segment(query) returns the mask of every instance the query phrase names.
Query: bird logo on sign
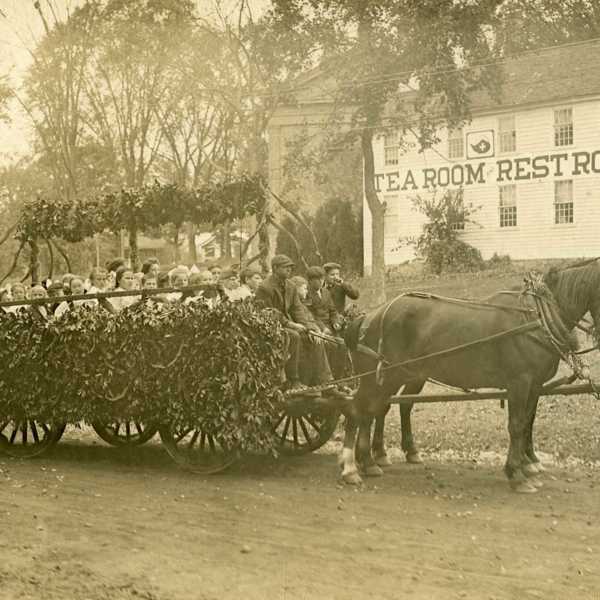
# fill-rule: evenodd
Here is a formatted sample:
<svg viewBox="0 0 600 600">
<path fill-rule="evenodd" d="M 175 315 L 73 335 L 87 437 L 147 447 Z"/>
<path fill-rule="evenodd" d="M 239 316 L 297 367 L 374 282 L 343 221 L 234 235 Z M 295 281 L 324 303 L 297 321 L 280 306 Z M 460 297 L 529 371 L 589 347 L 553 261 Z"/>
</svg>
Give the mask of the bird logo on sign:
<svg viewBox="0 0 600 600">
<path fill-rule="evenodd" d="M 491 148 L 491 143 L 486 139 L 482 138 L 475 144 L 471 144 L 472 150 L 478 154 L 486 154 Z"/>
</svg>

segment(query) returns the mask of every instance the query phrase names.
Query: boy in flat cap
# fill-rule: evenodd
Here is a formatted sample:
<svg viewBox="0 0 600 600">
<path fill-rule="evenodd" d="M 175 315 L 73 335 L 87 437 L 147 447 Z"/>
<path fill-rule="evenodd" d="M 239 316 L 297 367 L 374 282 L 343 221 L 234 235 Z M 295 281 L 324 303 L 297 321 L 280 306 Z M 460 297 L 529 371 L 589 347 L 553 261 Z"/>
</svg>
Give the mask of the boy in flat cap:
<svg viewBox="0 0 600 600">
<path fill-rule="evenodd" d="M 342 317 L 337 311 L 329 290 L 325 286 L 326 272 L 321 266 L 312 266 L 307 270 L 308 290 L 308 294 L 305 303 L 322 331 L 328 334 L 339 331 L 342 326 Z"/>
<path fill-rule="evenodd" d="M 353 300 L 359 299 L 359 291 L 351 285 L 343 280 L 341 276 L 341 267 L 338 263 L 330 262 L 323 265 L 326 275 L 326 286 L 330 293 L 336 309 L 338 313 L 343 314 L 345 310 L 347 297 Z"/>
<path fill-rule="evenodd" d="M 300 380 L 300 364 L 301 354 L 305 355 L 306 361 L 311 366 L 308 385 L 317 385 L 329 382 L 333 379 L 325 351 L 318 338 L 312 338 L 308 336 L 301 338 L 301 334 L 306 334 L 312 331 L 318 332 L 319 328 L 302 302 L 295 287 L 289 280 L 295 265 L 293 261 L 285 255 L 275 255 L 271 262 L 272 274 L 265 279 L 256 290 L 255 299 L 265 307 L 276 309 L 280 314 L 281 322 L 288 335 L 290 357 L 286 364 L 286 373 L 289 389 L 296 391 L 303 391 L 305 387 Z"/>
</svg>

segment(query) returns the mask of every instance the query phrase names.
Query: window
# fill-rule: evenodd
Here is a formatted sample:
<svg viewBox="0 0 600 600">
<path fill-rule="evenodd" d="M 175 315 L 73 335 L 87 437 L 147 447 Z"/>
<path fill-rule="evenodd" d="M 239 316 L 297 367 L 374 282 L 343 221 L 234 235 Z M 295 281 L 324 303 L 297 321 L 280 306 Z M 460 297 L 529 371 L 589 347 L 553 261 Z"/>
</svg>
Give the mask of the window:
<svg viewBox="0 0 600 600">
<path fill-rule="evenodd" d="M 574 223 L 573 196 L 573 180 L 555 181 L 555 197 L 554 201 L 555 215 L 555 224 Z"/>
<path fill-rule="evenodd" d="M 499 136 L 500 152 L 503 153 L 516 151 L 516 137 L 515 118 L 513 114 L 509 116 L 499 118 L 499 124 L 498 128 L 499 132 Z"/>
<path fill-rule="evenodd" d="M 464 155 L 464 139 L 462 127 L 458 129 L 450 129 L 448 135 L 448 157 L 451 159 L 462 158 Z"/>
<path fill-rule="evenodd" d="M 390 131 L 384 135 L 384 164 L 387 166 L 394 165 L 398 165 L 399 159 L 398 133 L 395 131 Z"/>
<path fill-rule="evenodd" d="M 512 185 L 499 186 L 499 221 L 500 227 L 517 227 L 517 210 L 516 185 L 512 184 Z"/>
<path fill-rule="evenodd" d="M 572 145 L 574 140 L 573 129 L 572 108 L 554 110 L 554 134 L 555 146 L 559 146 Z"/>
</svg>

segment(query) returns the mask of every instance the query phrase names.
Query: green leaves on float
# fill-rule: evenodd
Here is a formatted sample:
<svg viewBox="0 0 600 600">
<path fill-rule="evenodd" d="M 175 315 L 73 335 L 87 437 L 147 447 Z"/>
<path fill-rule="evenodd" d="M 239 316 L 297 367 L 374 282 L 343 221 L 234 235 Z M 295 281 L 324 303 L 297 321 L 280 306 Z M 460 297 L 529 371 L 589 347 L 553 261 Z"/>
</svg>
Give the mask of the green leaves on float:
<svg viewBox="0 0 600 600">
<path fill-rule="evenodd" d="M 0 419 L 19 419 L 26 415 L 46 420 L 65 421 L 70 423 L 132 419 L 146 422 L 171 423 L 177 427 L 198 427 L 212 434 L 221 442 L 235 445 L 246 451 L 272 451 L 276 446 L 271 424 L 284 406 L 279 386 L 285 358 L 284 337 L 281 327 L 268 311 L 259 311 L 251 303 L 223 304 L 210 310 L 201 304 L 166 306 L 147 300 L 116 314 L 84 306 L 74 307 L 60 318 L 47 324 L 33 318 L 25 311 L 16 315 L 0 313 L 0 336 L 3 340 L 0 350 Z"/>
<path fill-rule="evenodd" d="M 140 232 L 163 225 L 172 224 L 179 227 L 187 221 L 197 224 L 210 223 L 216 226 L 258 213 L 265 204 L 265 182 L 261 176 L 243 173 L 235 179 L 212 182 L 192 190 L 170 183 L 166 184 L 158 182 L 139 188 L 125 188 L 96 197 L 71 201 L 61 198 L 49 198 L 40 196 L 25 203 L 18 222 L 16 238 L 26 242 L 42 239 L 60 238 L 73 243 L 107 230 L 115 232 L 125 229 L 131 232 Z"/>
</svg>

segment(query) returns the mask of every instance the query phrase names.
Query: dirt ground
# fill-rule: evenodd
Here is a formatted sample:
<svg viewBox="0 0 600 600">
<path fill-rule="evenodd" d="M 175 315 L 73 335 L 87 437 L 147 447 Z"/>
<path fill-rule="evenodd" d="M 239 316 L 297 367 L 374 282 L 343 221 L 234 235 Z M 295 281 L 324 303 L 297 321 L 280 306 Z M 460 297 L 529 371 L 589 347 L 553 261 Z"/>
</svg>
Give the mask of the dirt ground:
<svg viewBox="0 0 600 600">
<path fill-rule="evenodd" d="M 87 431 L 72 430 L 50 456 L 26 462 L 0 458 L 0 521 L 5 535 L 0 551 L 0 599 L 9 600 L 25 598 L 73 600 L 128 599 L 167 600 L 244 599 L 251 600 L 405 599 L 567 599 L 590 600 L 600 598 L 600 469 L 590 461 L 555 462 L 552 454 L 544 455 L 550 466 L 543 489 L 536 496 L 510 493 L 501 470 L 502 453 L 486 451 L 468 459 L 457 445 L 450 455 L 431 446 L 424 465 L 407 465 L 399 455 L 384 477 L 368 480 L 361 490 L 339 484 L 334 441 L 318 453 L 294 459 L 246 458 L 225 474 L 203 478 L 178 470 L 156 442 L 130 452 L 110 448 Z M 449 408 L 419 407 L 414 420 L 428 443 L 427 423 Z M 497 407 L 489 407 L 497 417 L 486 418 L 491 432 L 503 418 Z M 392 417 L 391 432 L 398 425 Z"/>
</svg>

